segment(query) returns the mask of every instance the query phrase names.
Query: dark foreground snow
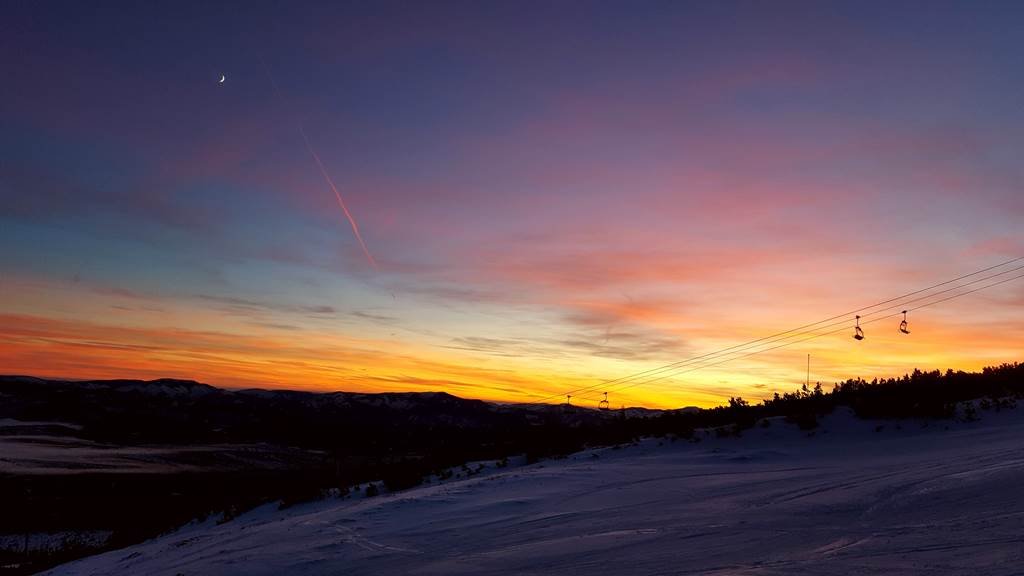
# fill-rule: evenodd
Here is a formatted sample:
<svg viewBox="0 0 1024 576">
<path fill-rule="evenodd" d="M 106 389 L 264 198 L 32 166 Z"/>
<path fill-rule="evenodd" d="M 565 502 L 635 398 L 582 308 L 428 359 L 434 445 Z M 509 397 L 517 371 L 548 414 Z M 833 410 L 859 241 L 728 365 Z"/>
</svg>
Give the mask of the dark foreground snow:
<svg viewBox="0 0 1024 576">
<path fill-rule="evenodd" d="M 905 422 L 876 431 L 877 422 L 862 422 L 843 414 L 832 415 L 812 437 L 780 423 L 747 431 L 743 439 L 707 439 L 698 443 L 645 441 L 638 446 L 585 452 L 568 459 L 503 470 L 490 469 L 479 476 L 372 498 L 321 501 L 282 511 L 268 505 L 220 526 L 209 521 L 143 544 L 63 565 L 50 574 L 235 574 L 240 575 L 329 574 L 722 574 L 1019 574 L 1024 572 L 1024 416 L 1014 409 L 971 424 Z"/>
</svg>

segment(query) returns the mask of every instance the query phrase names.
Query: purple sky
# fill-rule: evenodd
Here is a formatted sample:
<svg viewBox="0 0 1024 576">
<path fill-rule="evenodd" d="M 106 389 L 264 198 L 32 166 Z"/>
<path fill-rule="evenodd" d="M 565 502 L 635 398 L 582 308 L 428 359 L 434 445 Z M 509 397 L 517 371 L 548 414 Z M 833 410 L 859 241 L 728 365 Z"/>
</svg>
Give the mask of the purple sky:
<svg viewBox="0 0 1024 576">
<path fill-rule="evenodd" d="M 344 389 L 440 389 L 484 398 L 526 399 L 631 373 L 783 330 L 1024 255 L 1022 172 L 1024 69 L 1020 3 L 883 2 L 236 3 L 124 3 L 24 2 L 0 7 L 0 239 L 0 371 L 63 376 L 186 376 L 219 384 Z M 879 336 L 854 349 L 846 334 L 629 391 L 624 400 L 651 404 L 714 403 L 735 393 L 754 396 L 799 385 L 805 354 L 815 355 L 821 380 L 1019 360 L 1024 333 L 1021 283 L 1011 283 L 920 316 L 913 340 Z M 302 130 L 350 210 L 378 267 L 372 267 L 304 141 Z"/>
</svg>

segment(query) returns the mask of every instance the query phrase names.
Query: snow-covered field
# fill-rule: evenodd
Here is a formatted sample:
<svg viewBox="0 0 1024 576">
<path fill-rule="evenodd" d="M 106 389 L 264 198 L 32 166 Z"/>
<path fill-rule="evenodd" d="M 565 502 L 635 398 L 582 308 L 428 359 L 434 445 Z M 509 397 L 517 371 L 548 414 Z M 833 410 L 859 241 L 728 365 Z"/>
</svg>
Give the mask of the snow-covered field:
<svg viewBox="0 0 1024 576">
<path fill-rule="evenodd" d="M 612 574 L 1024 574 L 1024 409 L 985 414 L 978 423 L 889 423 L 877 432 L 878 422 L 861 422 L 842 412 L 829 417 L 812 437 L 780 422 L 747 431 L 743 438 L 708 438 L 698 443 L 647 440 L 634 447 L 588 451 L 567 459 L 502 469 L 489 468 L 479 475 L 372 498 L 332 499 L 279 511 L 271 505 L 219 526 L 209 521 L 146 543 L 58 567 L 51 574 L 270 574 Z"/>
</svg>

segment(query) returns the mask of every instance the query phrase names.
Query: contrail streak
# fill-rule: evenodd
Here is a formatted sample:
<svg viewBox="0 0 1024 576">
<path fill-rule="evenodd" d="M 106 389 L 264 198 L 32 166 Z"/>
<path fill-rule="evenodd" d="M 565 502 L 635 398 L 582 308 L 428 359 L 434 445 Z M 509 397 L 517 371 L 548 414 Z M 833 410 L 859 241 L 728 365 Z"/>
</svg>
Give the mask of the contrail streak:
<svg viewBox="0 0 1024 576">
<path fill-rule="evenodd" d="M 317 165 L 324 179 L 335 195 L 337 202 L 351 226 L 353 232 L 366 258 L 372 267 L 377 270 L 377 263 L 368 249 L 361 235 L 358 225 L 356 221 L 348 209 L 340 193 L 325 168 L 319 156 L 313 148 L 301 124 L 298 127 L 305 143 L 307 149 Z"/>
<path fill-rule="evenodd" d="M 301 122 L 297 121 L 297 127 L 304 141 L 307 150 L 314 160 L 325 181 L 331 189 L 338 203 L 351 226 L 353 232 L 367 260 L 374 269 L 378 269 L 377 263 L 368 249 L 362 237 L 357 223 L 349 210 L 340 193 L 312 145 L 305 131 Z M 265 60 L 260 56 L 258 57 L 268 78 L 271 83 L 276 97 L 284 106 L 284 100 L 279 87 L 272 74 Z"/>
</svg>

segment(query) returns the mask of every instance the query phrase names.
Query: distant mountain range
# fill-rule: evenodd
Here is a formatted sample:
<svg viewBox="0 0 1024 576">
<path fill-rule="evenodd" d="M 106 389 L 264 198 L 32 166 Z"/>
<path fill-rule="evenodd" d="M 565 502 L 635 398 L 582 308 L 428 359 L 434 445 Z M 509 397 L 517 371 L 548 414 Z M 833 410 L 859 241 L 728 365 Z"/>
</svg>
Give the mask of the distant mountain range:
<svg viewBox="0 0 1024 576">
<path fill-rule="evenodd" d="M 599 422 L 622 416 L 619 410 L 607 411 L 547 404 L 501 404 L 461 398 L 443 392 L 395 393 L 308 392 L 304 391 L 252 389 L 238 390 L 223 389 L 188 380 L 56 380 L 22 376 L 0 376 L 0 418 L 75 424 L 82 438 L 123 443 L 297 442 L 301 446 L 327 448 L 335 444 L 335 437 L 379 432 L 416 434 L 428 430 L 451 428 L 480 430 L 524 426 L 554 421 L 570 426 Z M 663 411 L 627 407 L 628 417 L 657 416 Z"/>
</svg>

